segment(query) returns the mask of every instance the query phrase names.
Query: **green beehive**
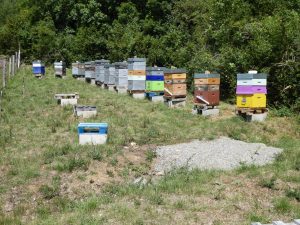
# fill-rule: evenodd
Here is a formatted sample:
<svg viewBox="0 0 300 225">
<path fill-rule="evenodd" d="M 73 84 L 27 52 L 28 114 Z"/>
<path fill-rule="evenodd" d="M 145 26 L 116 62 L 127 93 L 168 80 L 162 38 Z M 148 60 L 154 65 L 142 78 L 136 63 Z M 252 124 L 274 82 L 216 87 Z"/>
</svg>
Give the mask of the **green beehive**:
<svg viewBox="0 0 300 225">
<path fill-rule="evenodd" d="M 158 91 L 162 91 L 163 93 L 164 89 L 164 81 L 146 81 L 146 91 L 156 92 Z"/>
</svg>

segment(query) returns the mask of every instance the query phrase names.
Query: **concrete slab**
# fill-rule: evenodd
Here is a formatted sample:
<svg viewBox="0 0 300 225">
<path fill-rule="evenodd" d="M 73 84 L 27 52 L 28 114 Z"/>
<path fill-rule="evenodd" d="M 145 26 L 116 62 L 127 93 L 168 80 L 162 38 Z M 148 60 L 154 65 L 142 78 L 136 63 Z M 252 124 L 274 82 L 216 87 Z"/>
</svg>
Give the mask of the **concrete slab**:
<svg viewBox="0 0 300 225">
<path fill-rule="evenodd" d="M 101 134 L 96 134 L 84 133 L 79 135 L 79 144 L 82 145 L 101 145 L 106 144 L 107 140 L 107 135 L 105 134 L 99 135 Z"/>
<path fill-rule="evenodd" d="M 61 106 L 73 105 L 77 105 L 77 100 L 79 99 L 75 98 L 72 98 L 74 99 L 59 99 L 58 102 Z"/>
</svg>

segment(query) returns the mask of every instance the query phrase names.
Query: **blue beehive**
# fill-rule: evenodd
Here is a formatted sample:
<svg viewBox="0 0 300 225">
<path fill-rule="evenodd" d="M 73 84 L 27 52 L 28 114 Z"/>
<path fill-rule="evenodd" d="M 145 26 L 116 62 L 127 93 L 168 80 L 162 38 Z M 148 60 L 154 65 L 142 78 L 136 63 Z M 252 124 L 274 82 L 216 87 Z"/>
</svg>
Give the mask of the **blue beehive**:
<svg viewBox="0 0 300 225">
<path fill-rule="evenodd" d="M 32 66 L 32 71 L 34 75 L 44 75 L 45 73 L 45 67 L 44 63 L 43 63 L 39 60 L 35 60 L 37 61 L 33 61 Z"/>
<path fill-rule="evenodd" d="M 94 134 L 98 134 L 100 135 L 107 134 L 108 130 L 108 124 L 106 123 L 80 123 L 78 126 L 78 134 L 89 134 L 87 133 Z"/>
</svg>

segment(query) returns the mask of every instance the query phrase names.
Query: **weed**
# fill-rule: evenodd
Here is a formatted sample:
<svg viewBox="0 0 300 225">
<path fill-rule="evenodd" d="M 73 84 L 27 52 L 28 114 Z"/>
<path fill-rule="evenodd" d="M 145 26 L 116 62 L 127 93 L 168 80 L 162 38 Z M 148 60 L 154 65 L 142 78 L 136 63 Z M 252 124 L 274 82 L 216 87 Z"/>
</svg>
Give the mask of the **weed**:
<svg viewBox="0 0 300 225">
<path fill-rule="evenodd" d="M 111 158 L 110 164 L 115 167 L 116 165 L 117 167 L 118 162 L 117 158 L 113 158 L 112 160 Z"/>
<path fill-rule="evenodd" d="M 280 198 L 275 201 L 274 206 L 276 211 L 282 213 L 287 213 L 291 211 L 292 207 L 292 206 L 287 198 Z"/>
<path fill-rule="evenodd" d="M 275 187 L 276 181 L 276 177 L 273 176 L 273 177 L 269 179 L 270 178 L 261 179 L 261 181 L 259 183 L 260 186 L 264 188 L 274 189 Z"/>
<path fill-rule="evenodd" d="M 148 162 L 152 162 L 154 158 L 158 157 L 157 156 L 156 152 L 152 150 L 147 150 L 146 153 L 146 159 Z"/>
<path fill-rule="evenodd" d="M 300 188 L 298 189 L 290 189 L 286 191 L 286 195 L 287 197 L 296 199 L 299 203 L 300 201 Z"/>
<path fill-rule="evenodd" d="M 181 209 L 181 210 L 185 208 L 185 202 L 181 200 L 177 201 L 174 203 L 174 208 L 177 209 Z"/>
<path fill-rule="evenodd" d="M 151 203 L 155 205 L 162 205 L 164 204 L 164 200 L 161 194 L 156 192 L 153 193 L 152 192 L 148 198 Z"/>
<path fill-rule="evenodd" d="M 102 161 L 103 159 L 103 154 L 101 150 L 95 147 L 90 151 L 89 156 L 90 154 L 90 156 L 93 160 Z"/>
<path fill-rule="evenodd" d="M 114 177 L 114 175 L 113 171 L 109 170 L 106 170 L 106 174 L 110 177 Z"/>
<path fill-rule="evenodd" d="M 39 190 L 45 199 L 51 199 L 59 195 L 59 190 L 55 187 L 50 186 L 46 185 L 42 185 Z"/>
</svg>

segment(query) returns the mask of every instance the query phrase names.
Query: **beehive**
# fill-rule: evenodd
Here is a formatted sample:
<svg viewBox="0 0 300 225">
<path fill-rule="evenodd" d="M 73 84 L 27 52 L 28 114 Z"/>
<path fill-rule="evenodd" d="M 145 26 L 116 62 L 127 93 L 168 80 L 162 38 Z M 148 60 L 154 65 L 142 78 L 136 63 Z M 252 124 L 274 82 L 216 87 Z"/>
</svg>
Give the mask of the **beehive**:
<svg viewBox="0 0 300 225">
<path fill-rule="evenodd" d="M 144 58 L 129 58 L 128 61 L 128 90 L 133 91 L 145 91 L 146 73 L 146 59 Z"/>
<path fill-rule="evenodd" d="M 186 97 L 187 93 L 186 76 L 187 78 L 186 71 L 187 70 L 181 69 L 168 69 L 164 70 L 164 84 L 165 82 L 164 89 L 164 93 L 165 97 L 172 97 L 179 96 Z"/>
<path fill-rule="evenodd" d="M 33 61 L 32 66 L 32 71 L 35 76 L 45 75 L 45 64 L 39 60 L 35 60 L 37 61 Z"/>
<path fill-rule="evenodd" d="M 255 71 L 251 71 L 250 73 L 241 74 L 237 74 L 237 86 L 236 90 L 237 98 L 236 102 L 238 108 L 266 108 L 266 104 L 267 98 L 266 99 L 267 89 L 267 74 L 259 74 Z"/>
<path fill-rule="evenodd" d="M 118 90 L 120 88 L 127 89 L 128 87 L 128 66 L 127 62 L 119 62 L 115 63 L 115 84 Z"/>
<path fill-rule="evenodd" d="M 148 67 L 146 71 L 146 92 L 164 92 L 164 71 L 162 71 L 166 68 L 154 67 Z"/>
<path fill-rule="evenodd" d="M 84 63 L 76 62 L 77 63 L 72 63 L 72 76 L 75 78 L 80 77 L 84 77 L 85 75 L 85 65 Z"/>
<path fill-rule="evenodd" d="M 105 65 L 109 64 L 111 62 L 108 60 L 102 59 L 100 60 L 96 60 L 95 63 L 95 77 L 96 77 L 95 79 L 97 84 L 102 83 L 104 83 L 105 69 Z"/>
<path fill-rule="evenodd" d="M 208 73 L 208 74 L 199 73 L 195 73 L 194 76 L 194 103 L 205 104 L 203 105 L 212 106 L 217 106 L 219 105 L 220 93 L 220 86 L 219 88 L 220 82 L 220 75 L 218 74 L 212 74 Z"/>
<path fill-rule="evenodd" d="M 106 123 L 80 123 L 78 126 L 79 144 L 82 145 L 89 144 L 94 145 L 105 144 L 107 140 L 108 126 L 108 124 Z"/>
<path fill-rule="evenodd" d="M 107 64 L 104 66 L 105 70 L 104 77 L 104 84 L 107 85 L 114 85 L 115 83 L 115 63 L 111 64 Z"/>
<path fill-rule="evenodd" d="M 65 76 L 66 74 L 66 64 L 64 62 L 60 61 L 61 62 L 55 62 L 54 64 L 55 76 Z"/>
<path fill-rule="evenodd" d="M 88 80 L 95 79 L 95 62 L 93 61 L 89 61 L 91 62 L 86 62 L 85 65 L 85 79 Z"/>
</svg>

